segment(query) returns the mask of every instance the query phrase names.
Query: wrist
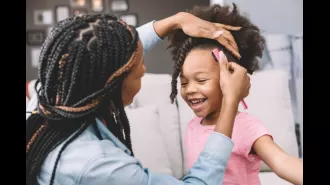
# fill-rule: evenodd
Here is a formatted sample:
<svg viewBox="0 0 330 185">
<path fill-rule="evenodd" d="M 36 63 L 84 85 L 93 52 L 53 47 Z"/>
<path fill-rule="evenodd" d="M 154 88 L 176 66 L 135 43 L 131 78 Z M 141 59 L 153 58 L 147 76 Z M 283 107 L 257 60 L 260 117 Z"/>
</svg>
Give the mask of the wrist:
<svg viewBox="0 0 330 185">
<path fill-rule="evenodd" d="M 238 108 L 239 103 L 240 101 L 235 98 L 225 97 L 224 97 L 222 101 L 222 107 L 229 107 Z"/>
<path fill-rule="evenodd" d="M 215 129 L 215 131 L 223 134 L 230 138 L 232 137 L 233 126 L 236 115 L 237 114 L 238 104 L 233 101 L 225 101 L 225 99 L 222 103 L 221 111 Z"/>
<path fill-rule="evenodd" d="M 177 29 L 182 29 L 182 26 L 185 21 L 184 22 L 185 18 L 185 17 L 189 16 L 189 13 L 185 12 L 180 12 L 172 16 L 173 18 L 173 26 L 174 26 L 172 31 L 173 31 Z"/>
<path fill-rule="evenodd" d="M 154 22 L 153 26 L 156 33 L 161 39 L 164 39 L 166 37 L 176 29 L 178 29 L 180 23 L 179 22 L 179 17 L 176 13 L 176 15 L 171 16 L 161 20 L 157 21 Z"/>
</svg>

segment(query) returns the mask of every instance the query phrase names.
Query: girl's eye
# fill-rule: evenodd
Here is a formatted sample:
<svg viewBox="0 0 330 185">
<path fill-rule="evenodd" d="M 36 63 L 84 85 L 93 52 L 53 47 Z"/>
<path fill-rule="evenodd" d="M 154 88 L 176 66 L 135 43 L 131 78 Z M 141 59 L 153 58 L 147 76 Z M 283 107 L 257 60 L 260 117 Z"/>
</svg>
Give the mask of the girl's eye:
<svg viewBox="0 0 330 185">
<path fill-rule="evenodd" d="M 208 81 L 205 79 L 196 80 L 200 83 L 202 83 Z"/>
<path fill-rule="evenodd" d="M 181 83 L 181 86 L 185 86 L 189 83 Z"/>
</svg>

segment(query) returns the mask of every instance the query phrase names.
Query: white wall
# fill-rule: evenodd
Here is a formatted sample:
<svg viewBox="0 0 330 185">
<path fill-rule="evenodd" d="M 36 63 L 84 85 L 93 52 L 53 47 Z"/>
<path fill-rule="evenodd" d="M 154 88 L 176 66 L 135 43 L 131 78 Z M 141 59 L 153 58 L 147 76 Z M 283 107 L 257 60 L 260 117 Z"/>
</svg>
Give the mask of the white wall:
<svg viewBox="0 0 330 185">
<path fill-rule="evenodd" d="M 277 33 L 292 34 L 303 33 L 303 0 L 222 0 L 227 4 L 236 3 L 242 12 L 247 12 L 252 21 L 257 25 L 263 30 L 268 33 Z"/>
<path fill-rule="evenodd" d="M 215 4 L 224 5 L 224 1 L 226 0 L 210 0 L 210 5 L 211 5 Z"/>
</svg>

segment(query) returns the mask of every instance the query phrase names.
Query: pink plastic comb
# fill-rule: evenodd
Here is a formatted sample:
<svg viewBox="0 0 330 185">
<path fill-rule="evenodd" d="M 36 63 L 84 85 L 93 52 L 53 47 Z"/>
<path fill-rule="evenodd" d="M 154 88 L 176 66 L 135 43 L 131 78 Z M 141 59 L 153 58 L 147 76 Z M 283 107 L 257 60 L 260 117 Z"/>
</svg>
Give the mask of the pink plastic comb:
<svg viewBox="0 0 330 185">
<path fill-rule="evenodd" d="M 217 48 L 212 51 L 212 55 L 216 62 L 217 62 L 221 61 L 219 59 L 219 51 Z M 244 102 L 244 98 L 241 102 L 245 110 L 249 108 L 248 107 L 245 101 Z"/>
</svg>

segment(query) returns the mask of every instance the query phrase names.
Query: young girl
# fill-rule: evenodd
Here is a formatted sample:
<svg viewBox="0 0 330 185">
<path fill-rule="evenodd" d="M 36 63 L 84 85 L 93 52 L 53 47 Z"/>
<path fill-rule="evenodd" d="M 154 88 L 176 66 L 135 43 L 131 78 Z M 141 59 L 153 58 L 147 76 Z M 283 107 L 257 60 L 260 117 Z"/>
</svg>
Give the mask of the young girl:
<svg viewBox="0 0 330 185">
<path fill-rule="evenodd" d="M 258 68 L 258 61 L 257 57 L 261 57 L 265 45 L 265 41 L 261 35 L 258 28 L 249 21 L 249 19 L 239 14 L 234 3 L 233 11 L 229 13 L 229 7 L 223 7 L 216 5 L 206 9 L 198 8 L 193 9 L 191 13 L 205 20 L 227 24 L 235 26 L 241 26 L 243 29 L 231 32 L 234 37 L 242 59 L 237 60 L 231 54 L 216 41 L 207 39 L 189 37 L 181 31 L 174 32 L 170 37 L 172 52 L 175 61 L 174 72 L 172 78 L 172 90 L 171 99 L 173 101 L 177 93 L 176 85 L 178 76 L 180 77 L 181 85 L 181 96 L 194 112 L 197 117 L 191 120 L 187 127 L 184 139 L 184 143 L 186 151 L 186 165 L 188 169 L 196 162 L 200 153 L 203 149 L 209 135 L 214 129 L 220 113 L 222 103 L 222 94 L 219 82 L 222 74 L 217 63 L 211 54 L 212 50 L 216 48 L 220 49 L 220 62 L 236 62 L 245 68 L 250 74 Z M 224 178 L 223 185 L 260 185 L 259 172 L 262 160 L 281 178 L 294 184 L 303 184 L 303 171 L 302 162 L 297 158 L 290 156 L 281 149 L 278 145 L 274 143 L 270 133 L 259 119 L 247 113 L 241 112 L 237 112 L 233 129 L 232 138 L 234 143 L 234 147 L 226 169 Z M 222 34 L 229 34 L 225 32 Z"/>
</svg>

